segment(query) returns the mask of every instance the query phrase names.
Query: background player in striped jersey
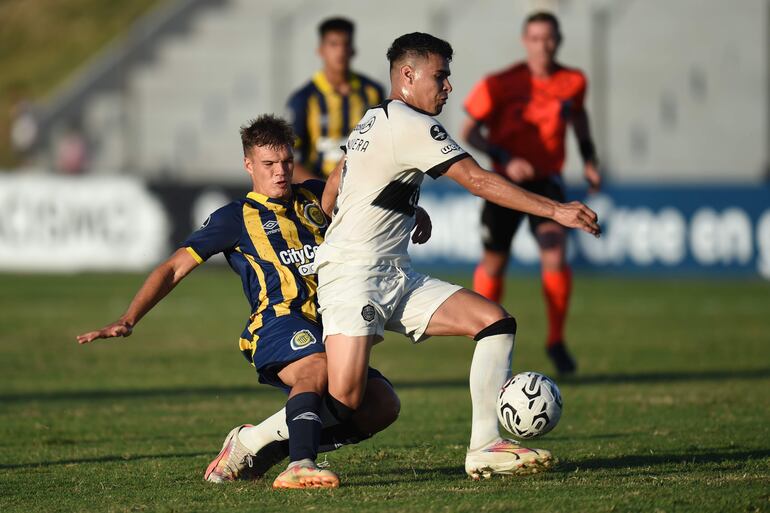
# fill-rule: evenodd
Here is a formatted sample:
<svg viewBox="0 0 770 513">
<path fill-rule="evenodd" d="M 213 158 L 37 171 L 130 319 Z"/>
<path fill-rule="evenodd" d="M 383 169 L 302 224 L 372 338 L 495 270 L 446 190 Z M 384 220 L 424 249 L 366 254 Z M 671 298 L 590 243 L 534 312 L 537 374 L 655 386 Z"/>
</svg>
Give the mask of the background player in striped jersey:
<svg viewBox="0 0 770 513">
<path fill-rule="evenodd" d="M 488 154 L 491 158 L 496 172 L 524 188 L 557 201 L 565 201 L 561 175 L 565 154 L 566 126 L 572 124 L 584 162 L 584 174 L 592 190 L 599 190 L 601 179 L 584 103 L 587 81 L 581 70 L 566 67 L 555 60 L 562 38 L 557 18 L 550 13 L 538 12 L 529 16 L 524 22 L 522 40 L 526 53 L 526 60 L 480 81 L 465 100 L 465 107 L 469 116 L 463 128 L 463 135 L 470 145 Z M 541 273 L 549 327 L 546 343 L 547 353 L 560 373 L 573 373 L 577 366 L 565 346 L 564 329 L 572 283 L 571 271 L 565 259 L 566 229 L 557 223 L 541 217 L 529 215 L 530 229 L 538 242 L 542 269 Z M 495 302 L 501 302 L 505 272 L 509 259 L 511 242 L 524 214 L 486 201 L 482 213 L 483 257 L 474 274 L 474 290 Z"/>
<path fill-rule="evenodd" d="M 292 155 L 293 131 L 283 119 L 263 115 L 241 130 L 245 168 L 252 180 L 253 189 L 245 199 L 233 202 L 215 211 L 199 230 L 192 234 L 174 254 L 151 273 L 123 315 L 116 321 L 103 328 L 76 337 L 81 344 L 100 338 L 129 336 L 136 324 L 190 272 L 214 254 L 222 252 L 235 272 L 239 274 L 252 312 L 241 335 L 239 345 L 245 357 L 256 369 L 260 381 L 286 390 L 290 394 L 285 408 L 257 426 L 245 425 L 236 427 L 228 434 L 221 452 L 208 467 L 204 478 L 215 483 L 247 476 L 258 476 L 288 454 L 292 460 L 289 466 L 273 483 L 275 488 L 334 487 L 340 482 L 333 472 L 315 467 L 317 450 L 331 450 L 348 443 L 356 443 L 387 427 L 398 415 L 399 401 L 389 382 L 376 370 L 370 368 L 365 402 L 369 405 L 354 419 L 331 426 L 329 413 L 322 410 L 322 398 L 326 392 L 327 368 L 316 300 L 317 277 L 312 266 L 316 247 L 322 242 L 328 222 L 319 204 L 325 183 L 315 180 L 292 186 L 293 159 Z M 424 242 L 430 235 L 429 223 L 415 234 L 415 241 Z"/>
<path fill-rule="evenodd" d="M 300 182 L 312 178 L 327 178 L 342 157 L 340 146 L 344 144 L 350 132 L 369 107 L 380 103 L 384 96 L 381 85 L 363 75 L 351 71 L 351 61 L 355 53 L 353 40 L 355 24 L 344 18 L 331 18 L 323 21 L 319 26 L 319 40 L 318 54 L 322 61 L 322 69 L 314 74 L 309 82 L 290 96 L 288 106 L 294 130 L 298 137 L 296 145 L 295 181 Z"/>
</svg>

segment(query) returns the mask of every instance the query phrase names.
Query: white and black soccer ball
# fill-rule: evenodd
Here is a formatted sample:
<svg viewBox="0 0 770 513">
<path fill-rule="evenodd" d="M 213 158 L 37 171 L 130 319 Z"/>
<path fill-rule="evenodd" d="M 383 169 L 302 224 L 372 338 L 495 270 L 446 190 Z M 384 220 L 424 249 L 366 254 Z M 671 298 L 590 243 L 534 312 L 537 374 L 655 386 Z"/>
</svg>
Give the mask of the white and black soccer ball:
<svg viewBox="0 0 770 513">
<path fill-rule="evenodd" d="M 562 411 L 562 398 L 558 387 L 554 381 L 542 374 L 535 372 L 523 372 L 512 377 L 504 384 L 499 393 L 497 406 L 499 419 L 504 428 L 516 437 L 527 439 L 543 435 L 551 431 L 558 424 Z"/>
</svg>

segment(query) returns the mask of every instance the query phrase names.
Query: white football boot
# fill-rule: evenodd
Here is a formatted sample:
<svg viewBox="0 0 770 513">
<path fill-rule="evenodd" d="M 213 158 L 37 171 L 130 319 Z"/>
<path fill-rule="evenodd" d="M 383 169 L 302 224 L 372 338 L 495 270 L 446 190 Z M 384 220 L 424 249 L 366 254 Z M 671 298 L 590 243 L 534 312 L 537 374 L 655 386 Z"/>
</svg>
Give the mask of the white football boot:
<svg viewBox="0 0 770 513">
<path fill-rule="evenodd" d="M 521 446 L 518 442 L 508 439 L 498 438 L 487 445 L 474 450 L 468 450 L 466 454 L 465 467 L 466 472 L 473 480 L 487 479 L 494 475 L 519 475 L 532 474 L 544 471 L 553 466 L 555 461 L 550 452 L 543 449 L 532 449 Z"/>
<path fill-rule="evenodd" d="M 229 432 L 224 442 L 222 449 L 215 459 L 209 464 L 204 475 L 204 479 L 209 482 L 220 483 L 231 481 L 238 480 L 244 470 L 250 466 L 250 462 L 252 455 L 247 447 L 241 443 L 238 437 L 238 432 L 245 427 L 253 427 L 247 424 L 236 427 Z"/>
</svg>

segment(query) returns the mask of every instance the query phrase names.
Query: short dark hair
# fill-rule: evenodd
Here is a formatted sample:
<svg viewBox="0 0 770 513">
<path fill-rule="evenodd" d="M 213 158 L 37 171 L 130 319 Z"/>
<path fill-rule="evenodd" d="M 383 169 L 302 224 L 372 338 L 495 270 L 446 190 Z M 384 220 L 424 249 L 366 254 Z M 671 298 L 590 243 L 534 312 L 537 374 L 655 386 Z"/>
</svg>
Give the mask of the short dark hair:
<svg viewBox="0 0 770 513">
<path fill-rule="evenodd" d="M 255 146 L 275 148 L 280 148 L 286 146 L 293 147 L 296 136 L 290 124 L 282 118 L 269 114 L 264 114 L 248 122 L 248 124 L 241 127 L 240 132 L 244 155 L 248 156 L 248 150 Z"/>
<path fill-rule="evenodd" d="M 387 52 L 387 58 L 390 63 L 390 68 L 393 69 L 394 64 L 406 56 L 415 55 L 425 58 L 432 54 L 437 54 L 449 61 L 451 61 L 453 54 L 453 50 L 451 46 L 448 42 L 426 33 L 416 32 L 403 35 L 394 40 Z"/>
<path fill-rule="evenodd" d="M 526 18 L 522 27 L 522 32 L 525 32 L 528 25 L 537 22 L 545 22 L 551 24 L 558 40 L 561 41 L 562 37 L 559 21 L 555 15 L 546 11 L 536 11 Z"/>
<path fill-rule="evenodd" d="M 335 17 L 331 18 L 328 18 L 321 22 L 318 28 L 319 36 L 322 39 L 328 32 L 343 32 L 348 34 L 352 40 L 354 34 L 355 26 L 351 20 L 341 17 Z"/>
</svg>

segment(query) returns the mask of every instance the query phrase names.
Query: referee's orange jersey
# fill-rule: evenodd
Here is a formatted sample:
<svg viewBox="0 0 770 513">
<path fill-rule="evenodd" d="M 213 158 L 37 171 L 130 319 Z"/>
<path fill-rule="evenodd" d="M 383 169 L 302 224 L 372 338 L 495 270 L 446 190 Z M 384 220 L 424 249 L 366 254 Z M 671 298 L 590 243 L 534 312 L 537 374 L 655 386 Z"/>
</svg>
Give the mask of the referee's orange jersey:
<svg viewBox="0 0 770 513">
<path fill-rule="evenodd" d="M 523 158 L 533 165 L 539 178 L 561 173 L 565 156 L 565 135 L 570 116 L 583 109 L 587 82 L 585 77 L 580 70 L 559 66 L 553 74 L 546 78 L 533 77 L 526 63 L 519 63 L 501 72 L 487 77 L 477 83 L 465 101 L 465 108 L 470 116 L 487 127 L 489 142 L 506 150 L 511 156 Z M 500 165 L 495 162 L 495 171 L 502 172 Z"/>
</svg>

